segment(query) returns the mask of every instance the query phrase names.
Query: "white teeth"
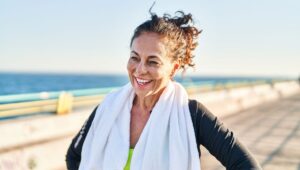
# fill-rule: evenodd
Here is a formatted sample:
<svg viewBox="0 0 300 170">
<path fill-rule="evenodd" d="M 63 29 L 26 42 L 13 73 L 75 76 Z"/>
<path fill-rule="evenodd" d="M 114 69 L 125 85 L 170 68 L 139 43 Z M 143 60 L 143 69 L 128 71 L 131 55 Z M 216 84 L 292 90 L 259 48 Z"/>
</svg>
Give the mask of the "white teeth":
<svg viewBox="0 0 300 170">
<path fill-rule="evenodd" d="M 137 78 L 136 79 L 139 84 L 144 84 L 150 82 L 152 80 L 145 80 Z"/>
</svg>

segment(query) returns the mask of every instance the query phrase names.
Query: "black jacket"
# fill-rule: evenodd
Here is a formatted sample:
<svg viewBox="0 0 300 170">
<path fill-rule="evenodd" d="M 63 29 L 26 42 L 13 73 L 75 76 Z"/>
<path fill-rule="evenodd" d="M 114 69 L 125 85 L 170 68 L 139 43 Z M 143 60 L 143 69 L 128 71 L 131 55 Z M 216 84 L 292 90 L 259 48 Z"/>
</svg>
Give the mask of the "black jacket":
<svg viewBox="0 0 300 170">
<path fill-rule="evenodd" d="M 223 125 L 217 118 L 200 103 L 195 100 L 189 100 L 189 108 L 195 132 L 196 141 L 198 146 L 202 145 L 214 156 L 229 170 L 248 170 L 261 169 L 259 165 L 255 160 L 251 154 L 237 139 L 232 132 L 225 127 Z M 67 152 L 66 158 L 66 162 L 68 170 L 78 170 L 81 158 L 81 153 L 82 147 L 88 131 L 94 118 L 96 111 L 96 107 L 79 132 L 74 138 L 71 143 Z M 198 149 L 199 157 L 201 156 L 201 152 L 199 146 Z"/>
</svg>

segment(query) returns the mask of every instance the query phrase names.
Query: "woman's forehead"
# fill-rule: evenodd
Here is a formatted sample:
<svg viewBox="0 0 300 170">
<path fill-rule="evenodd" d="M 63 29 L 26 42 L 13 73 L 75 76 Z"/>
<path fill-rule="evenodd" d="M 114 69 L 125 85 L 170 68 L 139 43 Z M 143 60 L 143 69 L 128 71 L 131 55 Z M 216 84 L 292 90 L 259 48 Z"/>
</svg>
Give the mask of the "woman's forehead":
<svg viewBox="0 0 300 170">
<path fill-rule="evenodd" d="M 166 48 L 164 39 L 158 34 L 156 33 L 142 33 L 142 34 L 134 39 L 131 47 L 131 51 L 136 53 L 140 55 L 147 55 L 151 54 L 164 55 L 166 54 Z"/>
</svg>

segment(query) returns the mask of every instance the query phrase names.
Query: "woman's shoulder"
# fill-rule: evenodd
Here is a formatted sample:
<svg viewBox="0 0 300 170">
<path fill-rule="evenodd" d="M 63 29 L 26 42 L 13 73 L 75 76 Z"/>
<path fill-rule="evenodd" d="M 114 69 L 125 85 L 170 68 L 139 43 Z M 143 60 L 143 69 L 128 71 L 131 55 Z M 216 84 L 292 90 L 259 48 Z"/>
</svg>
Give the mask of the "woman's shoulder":
<svg viewBox="0 0 300 170">
<path fill-rule="evenodd" d="M 212 119 L 214 119 L 216 116 L 209 111 L 202 103 L 194 99 L 189 99 L 189 109 L 191 113 L 192 118 L 196 118 L 200 117 L 207 116 Z"/>
</svg>

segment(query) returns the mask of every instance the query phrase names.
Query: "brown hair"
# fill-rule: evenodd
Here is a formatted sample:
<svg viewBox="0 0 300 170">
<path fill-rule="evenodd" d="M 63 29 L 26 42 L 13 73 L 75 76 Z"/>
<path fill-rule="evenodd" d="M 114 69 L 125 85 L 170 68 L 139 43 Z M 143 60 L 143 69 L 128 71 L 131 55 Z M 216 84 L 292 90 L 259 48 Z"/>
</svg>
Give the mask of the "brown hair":
<svg viewBox="0 0 300 170">
<path fill-rule="evenodd" d="M 164 14 L 163 17 L 159 17 L 154 13 L 150 11 L 151 19 L 146 21 L 140 25 L 136 28 L 133 35 L 131 39 L 130 46 L 132 45 L 133 40 L 145 32 L 153 32 L 158 34 L 166 38 L 170 56 L 174 61 L 179 59 L 181 64 L 180 66 L 184 71 L 188 66 L 193 67 L 194 65 L 192 58 L 194 57 L 192 53 L 198 44 L 196 41 L 199 35 L 202 31 L 193 26 L 193 20 L 191 14 L 186 14 L 180 10 L 175 13 L 180 15 L 178 16 L 172 17 L 168 14 Z"/>
</svg>

